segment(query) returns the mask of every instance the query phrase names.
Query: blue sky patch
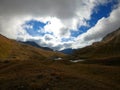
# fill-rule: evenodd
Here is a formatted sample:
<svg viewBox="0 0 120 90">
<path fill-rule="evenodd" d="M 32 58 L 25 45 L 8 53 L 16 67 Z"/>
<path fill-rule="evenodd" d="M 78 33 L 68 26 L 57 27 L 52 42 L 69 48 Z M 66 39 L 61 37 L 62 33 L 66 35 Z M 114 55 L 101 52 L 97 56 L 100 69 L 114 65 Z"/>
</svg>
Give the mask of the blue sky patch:
<svg viewBox="0 0 120 90">
<path fill-rule="evenodd" d="M 41 36 L 45 35 L 45 32 L 43 31 L 44 25 L 45 27 L 48 23 L 49 22 L 45 23 L 35 20 L 31 20 L 26 22 L 25 23 L 23 26 L 24 28 L 30 35 L 35 36 Z M 25 25 L 30 26 L 33 28 L 26 27 L 27 26 Z"/>
<path fill-rule="evenodd" d="M 94 26 L 95 26 L 98 21 L 102 18 L 104 17 L 107 18 L 113 9 L 114 5 L 117 5 L 118 3 L 118 1 L 116 0 L 112 0 L 112 1 L 104 5 L 100 5 L 96 7 L 95 8 L 93 11 L 92 16 L 91 14 L 91 19 L 90 20 L 86 20 L 86 22 L 87 22 L 89 26 L 83 26 L 79 27 L 78 31 L 71 30 L 71 36 L 75 37 L 79 36 L 79 35 L 84 33 L 88 31 L 86 30 L 88 30 Z"/>
<path fill-rule="evenodd" d="M 75 40 L 71 37 L 72 38 L 62 38 L 61 41 L 64 42 L 73 41 Z"/>
</svg>

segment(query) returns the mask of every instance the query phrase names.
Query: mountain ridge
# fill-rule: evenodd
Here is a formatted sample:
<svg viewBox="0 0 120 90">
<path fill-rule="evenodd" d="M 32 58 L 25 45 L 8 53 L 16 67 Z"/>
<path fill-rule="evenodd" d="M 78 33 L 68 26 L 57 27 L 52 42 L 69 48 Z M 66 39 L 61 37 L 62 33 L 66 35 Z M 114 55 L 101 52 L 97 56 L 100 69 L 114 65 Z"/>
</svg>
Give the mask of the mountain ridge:
<svg viewBox="0 0 120 90">
<path fill-rule="evenodd" d="M 103 38 L 102 41 L 98 42 L 95 42 L 91 45 L 80 49 L 76 50 L 74 54 L 72 54 L 72 58 L 78 58 L 76 59 L 83 58 L 103 58 L 116 57 L 120 57 L 120 28 L 110 33 Z"/>
<path fill-rule="evenodd" d="M 39 48 L 50 51 L 54 51 L 54 50 L 48 47 L 43 47 L 39 45 L 33 41 L 25 41 L 27 42 L 18 41 L 21 43 L 33 46 Z M 60 51 L 56 51 L 59 52 L 66 54 L 72 54 L 75 50 L 76 49 L 69 48 L 67 49 L 62 50 Z"/>
<path fill-rule="evenodd" d="M 22 43 L 33 46 L 39 48 L 50 51 L 54 51 L 53 50 L 47 47 L 44 47 L 40 46 L 36 43 L 32 41 L 28 41 L 24 42 L 20 41 L 18 42 Z"/>
</svg>

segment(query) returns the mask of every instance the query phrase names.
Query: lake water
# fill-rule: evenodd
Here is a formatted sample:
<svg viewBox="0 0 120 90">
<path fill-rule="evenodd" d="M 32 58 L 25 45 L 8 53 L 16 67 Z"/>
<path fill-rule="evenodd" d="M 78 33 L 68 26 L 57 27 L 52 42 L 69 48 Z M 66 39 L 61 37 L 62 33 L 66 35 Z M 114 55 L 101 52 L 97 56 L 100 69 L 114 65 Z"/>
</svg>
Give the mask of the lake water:
<svg viewBox="0 0 120 90">
<path fill-rule="evenodd" d="M 77 60 L 71 60 L 69 61 L 75 63 L 83 61 L 85 61 L 81 59 Z"/>
</svg>

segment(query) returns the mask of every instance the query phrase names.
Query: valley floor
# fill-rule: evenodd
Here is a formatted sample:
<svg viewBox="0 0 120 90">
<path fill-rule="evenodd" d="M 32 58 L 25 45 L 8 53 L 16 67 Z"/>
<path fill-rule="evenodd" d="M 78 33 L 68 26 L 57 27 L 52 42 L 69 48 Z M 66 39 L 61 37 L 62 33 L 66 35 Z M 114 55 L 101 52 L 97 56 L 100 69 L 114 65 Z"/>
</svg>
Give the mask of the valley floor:
<svg viewBox="0 0 120 90">
<path fill-rule="evenodd" d="M 42 61 L 38 60 L 29 60 L 25 61 L 6 61 L 0 62 L 0 90 L 120 90 L 120 67 L 118 64 L 117 66 L 107 65 L 95 63 L 81 63 L 83 62 L 74 63 L 67 61 L 54 61 L 46 60 Z"/>
</svg>

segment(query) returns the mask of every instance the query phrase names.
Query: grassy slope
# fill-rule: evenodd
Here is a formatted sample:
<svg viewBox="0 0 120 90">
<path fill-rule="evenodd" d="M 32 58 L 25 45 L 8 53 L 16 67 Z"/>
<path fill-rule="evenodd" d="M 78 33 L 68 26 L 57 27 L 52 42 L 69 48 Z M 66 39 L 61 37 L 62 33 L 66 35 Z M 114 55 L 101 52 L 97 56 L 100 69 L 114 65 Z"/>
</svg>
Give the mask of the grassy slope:
<svg viewBox="0 0 120 90">
<path fill-rule="evenodd" d="M 96 46 L 90 46 L 83 48 L 82 49 L 77 51 L 74 53 L 72 58 L 78 58 L 76 59 L 83 58 L 95 58 L 93 59 L 98 58 L 105 58 L 109 57 L 107 58 L 114 57 L 120 57 L 120 44 L 116 44 L 110 43 L 112 44 L 108 43 L 110 44 L 104 44 Z"/>
<path fill-rule="evenodd" d="M 16 45 L 12 50 L 12 52 L 10 56 L 12 56 L 12 60 L 13 59 L 17 60 L 16 59 L 20 60 L 24 60 L 37 59 L 41 60 L 49 58 L 53 56 L 58 56 L 63 57 L 64 55 L 64 54 L 56 52 L 50 51 L 45 50 L 41 49 L 31 46 L 19 43 L 19 44 Z"/>
<path fill-rule="evenodd" d="M 10 40 L 1 35 L 0 36 L 0 60 L 25 60 L 34 59 L 38 59 L 40 60 L 48 58 L 54 56 L 58 56 L 63 57 L 64 55 L 64 54 L 56 52 L 49 51 L 33 47 L 33 46 L 26 45 L 21 43 L 19 43 L 13 40 Z"/>
<path fill-rule="evenodd" d="M 1 58 L 5 58 L 8 57 L 11 50 L 12 45 L 11 41 L 1 35 L 0 36 L 0 56 Z"/>
</svg>

